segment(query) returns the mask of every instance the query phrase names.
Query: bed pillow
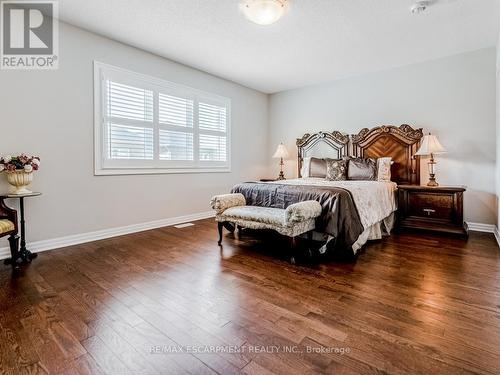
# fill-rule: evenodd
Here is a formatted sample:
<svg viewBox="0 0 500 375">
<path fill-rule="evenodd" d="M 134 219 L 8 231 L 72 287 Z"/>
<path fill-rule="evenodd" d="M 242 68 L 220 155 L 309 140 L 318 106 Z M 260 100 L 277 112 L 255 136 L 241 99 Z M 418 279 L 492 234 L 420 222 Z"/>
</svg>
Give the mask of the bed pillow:
<svg viewBox="0 0 500 375">
<path fill-rule="evenodd" d="M 346 180 L 347 174 L 347 160 L 339 159 L 326 159 L 326 165 L 327 167 L 325 180 L 338 181 Z"/>
<path fill-rule="evenodd" d="M 377 180 L 380 181 L 385 181 L 390 182 L 391 180 L 391 170 L 392 158 L 390 157 L 383 157 L 377 159 Z"/>
<path fill-rule="evenodd" d="M 325 159 L 316 158 L 312 156 L 309 165 L 309 177 L 325 178 L 326 176 L 327 168 Z"/>
<path fill-rule="evenodd" d="M 377 163 L 375 159 L 369 158 L 353 158 L 348 160 L 347 176 L 348 180 L 377 180 Z"/>
<path fill-rule="evenodd" d="M 310 167 L 311 157 L 306 157 L 303 159 L 302 166 L 300 172 L 301 178 L 305 178 L 310 177 L 309 175 L 310 171 Z"/>
</svg>

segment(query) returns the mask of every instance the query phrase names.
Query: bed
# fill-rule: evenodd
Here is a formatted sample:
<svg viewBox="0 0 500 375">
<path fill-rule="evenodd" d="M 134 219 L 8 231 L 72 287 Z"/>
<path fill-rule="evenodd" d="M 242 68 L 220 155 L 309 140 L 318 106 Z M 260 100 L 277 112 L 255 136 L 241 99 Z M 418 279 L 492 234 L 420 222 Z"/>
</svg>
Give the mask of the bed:
<svg viewBox="0 0 500 375">
<path fill-rule="evenodd" d="M 298 179 L 263 182 L 246 182 L 233 187 L 232 192 L 244 194 L 248 205 L 283 208 L 300 201 L 315 199 L 322 205 L 322 214 L 316 221 L 315 238 L 325 242 L 320 249 L 321 254 L 331 251 L 348 251 L 354 254 L 369 240 L 379 239 L 385 234 L 389 234 L 394 224 L 396 208 L 396 192 L 398 184 L 419 184 L 420 178 L 419 159 L 414 157 L 423 136 L 422 129 L 415 129 L 406 124 L 399 126 L 387 125 L 362 129 L 358 134 L 352 135 L 343 134 L 337 131 L 308 134 L 297 140 L 298 156 Z M 323 178 L 302 177 L 304 159 L 311 157 L 340 159 L 347 156 L 365 158 L 391 157 L 393 162 L 391 166 L 391 181 L 330 181 Z"/>
</svg>

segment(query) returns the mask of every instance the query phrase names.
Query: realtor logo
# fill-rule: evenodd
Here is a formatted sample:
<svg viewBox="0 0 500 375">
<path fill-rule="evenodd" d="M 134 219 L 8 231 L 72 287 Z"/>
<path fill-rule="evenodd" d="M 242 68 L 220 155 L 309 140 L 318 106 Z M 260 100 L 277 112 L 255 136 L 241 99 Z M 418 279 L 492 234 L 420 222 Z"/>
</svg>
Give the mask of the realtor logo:
<svg viewBox="0 0 500 375">
<path fill-rule="evenodd" d="M 1 33 L 0 40 L 0 69 L 58 69 L 58 3 L 54 1 L 32 1 L 8 0 L 0 2 L 0 29 Z"/>
</svg>

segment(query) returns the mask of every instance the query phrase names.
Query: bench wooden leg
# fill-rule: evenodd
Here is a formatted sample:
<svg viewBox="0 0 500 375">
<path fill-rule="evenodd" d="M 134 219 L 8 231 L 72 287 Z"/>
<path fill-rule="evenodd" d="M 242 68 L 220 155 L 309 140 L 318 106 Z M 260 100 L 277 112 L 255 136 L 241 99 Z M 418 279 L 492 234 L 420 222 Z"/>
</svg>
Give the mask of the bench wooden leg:
<svg viewBox="0 0 500 375">
<path fill-rule="evenodd" d="M 292 254 L 290 258 L 290 263 L 292 264 L 296 264 L 297 243 L 297 241 L 296 237 L 290 237 L 290 241 L 291 249 Z"/>
<path fill-rule="evenodd" d="M 235 226 L 229 222 L 223 222 L 223 226 L 231 233 L 233 233 L 235 230 Z"/>
<path fill-rule="evenodd" d="M 307 240 L 309 244 L 310 245 L 311 245 L 313 237 L 313 232 L 312 230 L 308 232 L 307 233 Z"/>
<path fill-rule="evenodd" d="M 292 255 L 290 259 L 290 263 L 292 264 L 296 264 L 296 257 L 300 249 L 298 245 L 298 242 L 297 237 L 290 237 L 291 249 Z M 313 255 L 311 248 L 312 246 L 313 235 L 313 231 L 312 230 L 306 233 L 307 241 L 307 256 L 309 260 L 312 259 Z"/>
<path fill-rule="evenodd" d="M 307 241 L 308 255 L 309 259 L 312 259 L 313 257 L 313 253 L 311 249 L 312 249 L 313 241 L 313 230 L 307 232 Z"/>
<path fill-rule="evenodd" d="M 218 245 L 221 245 L 222 241 L 223 233 L 223 228 L 226 228 L 230 233 L 234 233 L 236 226 L 229 222 L 225 221 L 223 222 L 218 222 L 218 230 L 219 236 Z"/>
<path fill-rule="evenodd" d="M 218 245 L 221 245 L 223 232 L 224 223 L 222 222 L 218 222 L 218 230 L 219 236 Z"/>
</svg>

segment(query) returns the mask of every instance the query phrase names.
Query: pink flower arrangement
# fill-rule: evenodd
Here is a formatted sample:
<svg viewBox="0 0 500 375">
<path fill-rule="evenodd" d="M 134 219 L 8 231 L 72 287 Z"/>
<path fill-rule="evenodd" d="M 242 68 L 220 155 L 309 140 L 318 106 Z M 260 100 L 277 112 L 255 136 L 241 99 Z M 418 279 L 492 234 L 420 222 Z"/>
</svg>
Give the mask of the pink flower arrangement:
<svg viewBox="0 0 500 375">
<path fill-rule="evenodd" d="M 5 156 L 0 156 L 0 172 L 4 171 L 8 172 L 12 172 L 18 170 L 23 170 L 29 173 L 38 170 L 40 165 L 40 158 L 36 156 L 28 156 L 24 153 L 14 157 L 9 155 Z"/>
</svg>

